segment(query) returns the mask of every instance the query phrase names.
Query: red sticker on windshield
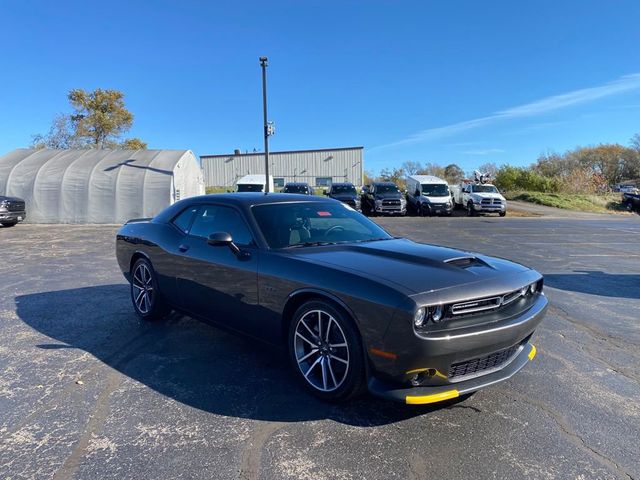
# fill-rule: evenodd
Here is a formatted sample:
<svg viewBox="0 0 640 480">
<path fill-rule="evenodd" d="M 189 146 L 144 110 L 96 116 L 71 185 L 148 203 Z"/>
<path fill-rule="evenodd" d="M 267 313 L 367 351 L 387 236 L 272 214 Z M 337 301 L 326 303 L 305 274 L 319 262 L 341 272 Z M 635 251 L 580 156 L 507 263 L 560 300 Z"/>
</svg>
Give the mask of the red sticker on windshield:
<svg viewBox="0 0 640 480">
<path fill-rule="evenodd" d="M 318 216 L 324 217 L 331 216 L 331 213 L 327 211 L 319 211 L 317 212 Z"/>
</svg>

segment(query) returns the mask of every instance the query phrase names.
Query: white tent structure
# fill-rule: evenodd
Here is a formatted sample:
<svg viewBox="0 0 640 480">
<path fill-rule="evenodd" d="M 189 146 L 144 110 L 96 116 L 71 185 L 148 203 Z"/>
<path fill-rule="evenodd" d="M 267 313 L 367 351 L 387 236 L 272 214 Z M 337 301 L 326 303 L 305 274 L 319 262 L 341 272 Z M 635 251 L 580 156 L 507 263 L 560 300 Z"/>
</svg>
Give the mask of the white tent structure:
<svg viewBox="0 0 640 480">
<path fill-rule="evenodd" d="M 0 195 L 20 197 L 26 201 L 27 221 L 34 223 L 123 223 L 132 218 L 152 217 L 169 205 L 183 198 L 204 194 L 203 177 L 199 162 L 190 150 L 108 150 L 90 149 L 50 150 L 18 149 L 0 157 Z"/>
</svg>

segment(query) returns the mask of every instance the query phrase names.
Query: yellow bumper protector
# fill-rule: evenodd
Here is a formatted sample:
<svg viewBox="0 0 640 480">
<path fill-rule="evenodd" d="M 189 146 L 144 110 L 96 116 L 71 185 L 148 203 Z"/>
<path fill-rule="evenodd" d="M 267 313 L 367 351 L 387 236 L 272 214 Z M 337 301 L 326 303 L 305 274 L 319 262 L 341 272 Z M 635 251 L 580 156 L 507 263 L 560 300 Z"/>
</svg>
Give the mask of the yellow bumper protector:
<svg viewBox="0 0 640 480">
<path fill-rule="evenodd" d="M 413 404 L 413 405 L 434 403 L 458 397 L 459 393 L 456 389 L 428 395 L 418 396 L 406 396 L 405 399 L 406 404 Z"/>
<path fill-rule="evenodd" d="M 536 347 L 532 344 L 531 345 L 531 350 L 528 355 L 529 360 L 533 360 L 536 355 L 537 351 Z"/>
</svg>

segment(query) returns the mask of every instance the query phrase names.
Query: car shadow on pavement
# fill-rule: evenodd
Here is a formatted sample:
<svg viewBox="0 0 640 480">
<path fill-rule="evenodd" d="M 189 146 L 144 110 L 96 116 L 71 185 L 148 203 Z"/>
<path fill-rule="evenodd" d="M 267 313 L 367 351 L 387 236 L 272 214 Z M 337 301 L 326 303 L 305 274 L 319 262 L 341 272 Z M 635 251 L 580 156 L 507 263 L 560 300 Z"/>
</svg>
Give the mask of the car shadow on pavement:
<svg viewBox="0 0 640 480">
<path fill-rule="evenodd" d="M 255 341 L 233 335 L 188 317 L 173 313 L 164 321 L 152 323 L 139 320 L 131 308 L 128 285 L 118 284 L 47 292 L 18 296 L 16 300 L 17 314 L 22 321 L 37 331 L 50 338 L 35 345 L 41 351 L 38 355 L 55 355 L 59 359 L 60 354 L 71 349 L 83 350 L 128 377 L 176 401 L 214 414 L 270 421 L 291 422 L 328 419 L 355 426 L 378 426 L 396 422 L 444 408 L 453 408 L 458 401 L 432 406 L 410 406 L 379 400 L 367 395 L 344 405 L 335 405 L 319 401 L 301 389 L 290 371 L 283 352 Z"/>
<path fill-rule="evenodd" d="M 615 274 L 598 271 L 576 271 L 569 274 L 545 274 L 544 279 L 545 285 L 556 289 L 609 297 L 619 298 L 640 299 L 640 275 L 634 274 Z"/>
</svg>

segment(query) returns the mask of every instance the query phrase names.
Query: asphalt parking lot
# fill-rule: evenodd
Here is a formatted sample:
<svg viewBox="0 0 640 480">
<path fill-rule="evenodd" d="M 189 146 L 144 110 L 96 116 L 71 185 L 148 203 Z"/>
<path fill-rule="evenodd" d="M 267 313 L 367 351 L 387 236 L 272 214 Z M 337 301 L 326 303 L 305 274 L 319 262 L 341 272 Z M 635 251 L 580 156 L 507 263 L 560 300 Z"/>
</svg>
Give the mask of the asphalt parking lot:
<svg viewBox="0 0 640 480">
<path fill-rule="evenodd" d="M 533 340 L 539 352 L 535 360 L 511 380 L 484 390 L 460 403 L 416 408 L 366 397 L 344 407 L 320 403 L 298 389 L 280 356 L 251 341 L 234 337 L 191 319 L 174 315 L 161 324 L 139 322 L 132 311 L 127 286 L 114 261 L 114 226 L 21 225 L 0 231 L 0 371 L 0 478 L 245 478 L 328 479 L 517 478 L 640 478 L 640 216 L 596 216 L 579 218 L 387 218 L 377 220 L 393 234 L 508 258 L 534 267 L 544 274 L 551 308 Z"/>
</svg>

